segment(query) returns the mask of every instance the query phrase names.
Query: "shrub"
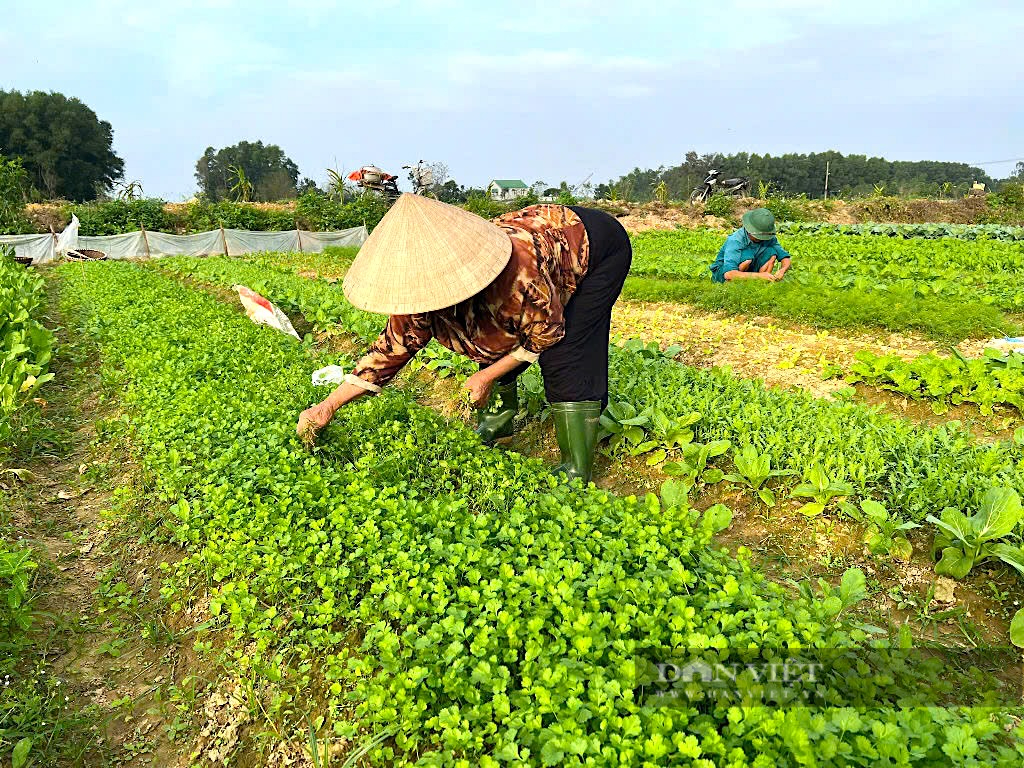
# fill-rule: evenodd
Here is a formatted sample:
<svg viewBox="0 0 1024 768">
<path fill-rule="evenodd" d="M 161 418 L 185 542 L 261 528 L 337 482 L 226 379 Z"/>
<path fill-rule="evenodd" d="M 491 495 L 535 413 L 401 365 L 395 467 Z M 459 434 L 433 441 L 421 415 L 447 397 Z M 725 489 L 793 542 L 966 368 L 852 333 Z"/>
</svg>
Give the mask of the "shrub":
<svg viewBox="0 0 1024 768">
<path fill-rule="evenodd" d="M 732 217 L 735 205 L 735 198 L 720 193 L 716 193 L 707 201 L 704 207 L 705 214 L 712 215 L 727 219 Z"/>
<path fill-rule="evenodd" d="M 1024 184 L 1008 182 L 1003 184 L 998 193 L 989 195 L 985 212 L 979 216 L 979 221 L 983 223 L 996 224 L 1019 224 L 1024 223 Z"/>
<path fill-rule="evenodd" d="M 1024 183 L 1012 183 L 1008 182 L 1002 186 L 998 194 L 990 196 L 990 203 L 994 203 L 997 205 L 1024 210 Z"/>
<path fill-rule="evenodd" d="M 269 208 L 242 203 L 223 201 L 215 203 L 201 201 L 187 205 L 184 215 L 184 226 L 189 231 L 198 232 L 216 229 L 221 226 L 226 228 L 256 231 L 282 231 L 296 229 L 296 216 L 292 211 Z"/>
<path fill-rule="evenodd" d="M 62 212 L 69 221 L 73 213 L 78 217 L 80 224 L 80 234 L 90 236 L 109 235 L 138 230 L 141 226 L 152 231 L 171 231 L 176 220 L 164 210 L 164 200 L 154 199 L 117 200 L 95 203 L 67 205 Z"/>
<path fill-rule="evenodd" d="M 296 203 L 295 216 L 301 227 L 313 231 L 322 231 L 351 228 L 364 225 L 371 231 L 390 208 L 391 202 L 380 195 L 368 193 L 357 196 L 350 202 L 344 203 L 321 193 L 311 191 L 301 196 Z"/>
<path fill-rule="evenodd" d="M 813 215 L 809 209 L 809 202 L 805 196 L 794 198 L 788 198 L 778 195 L 771 195 L 763 201 L 763 206 L 772 212 L 778 221 L 804 221 L 813 220 Z"/>
<path fill-rule="evenodd" d="M 11 233 L 15 234 L 30 231 L 30 224 L 24 212 L 24 194 L 27 182 L 27 173 L 23 167 L 20 158 L 7 159 L 0 153 L 0 233 Z"/>
<path fill-rule="evenodd" d="M 363 224 L 371 231 L 376 226 L 391 207 L 392 202 L 385 198 L 375 194 L 364 194 L 353 201 L 345 204 L 345 214 L 342 218 L 338 228 L 348 228 Z"/>
<path fill-rule="evenodd" d="M 468 196 L 463 208 L 486 219 L 492 219 L 510 210 L 507 204 L 493 200 L 487 195 L 474 193 Z"/>
</svg>

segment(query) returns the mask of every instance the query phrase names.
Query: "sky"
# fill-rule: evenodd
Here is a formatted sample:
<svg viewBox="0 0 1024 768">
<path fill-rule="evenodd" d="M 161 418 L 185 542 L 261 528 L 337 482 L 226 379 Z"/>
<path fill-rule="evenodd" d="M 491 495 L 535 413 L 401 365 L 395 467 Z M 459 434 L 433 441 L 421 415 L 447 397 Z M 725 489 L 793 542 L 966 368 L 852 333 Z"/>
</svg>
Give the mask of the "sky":
<svg viewBox="0 0 1024 768">
<path fill-rule="evenodd" d="M 1015 159 L 1024 157 L 1024 101 L 1020 76 L 1024 69 L 1024 4 L 1013 0 L 724 0 L 682 3 L 674 0 L 274 0 L 51 0 L 29 3 L 4 0 L 0 23 L 0 90 L 52 90 L 79 98 L 114 127 L 114 149 L 125 161 L 125 179 L 141 181 L 146 195 L 182 201 L 195 193 L 194 165 L 205 149 L 256 140 L 279 144 L 304 175 L 324 184 L 328 167 L 346 171 L 372 163 L 394 172 L 420 159 L 447 164 L 451 177 L 465 186 L 482 186 L 495 177 L 553 184 L 608 181 L 634 169 L 677 165 L 688 150 L 782 154 L 828 150 L 887 157 L 980 163 L 996 179 L 1012 173 Z"/>
</svg>

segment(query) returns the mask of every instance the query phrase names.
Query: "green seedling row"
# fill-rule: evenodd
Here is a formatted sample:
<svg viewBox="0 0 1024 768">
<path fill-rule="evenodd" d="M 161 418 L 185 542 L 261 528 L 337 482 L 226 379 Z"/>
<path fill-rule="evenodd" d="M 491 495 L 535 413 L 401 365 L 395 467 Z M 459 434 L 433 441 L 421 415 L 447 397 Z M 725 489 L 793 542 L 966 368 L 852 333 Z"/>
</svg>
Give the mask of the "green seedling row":
<svg viewBox="0 0 1024 768">
<path fill-rule="evenodd" d="M 779 231 L 786 234 L 863 235 L 881 236 L 908 239 L 912 238 L 933 239 L 951 238 L 970 241 L 981 240 L 995 240 L 1012 242 L 1024 241 L 1024 227 L 989 224 L 917 223 L 867 223 L 843 225 L 826 223 L 798 222 L 783 222 L 779 224 Z"/>
<path fill-rule="evenodd" d="M 1009 405 L 1024 414 L 1024 356 L 1004 353 L 989 348 L 981 359 L 967 359 L 955 351 L 951 357 L 941 357 L 931 352 L 908 361 L 897 355 L 878 355 L 867 350 L 859 351 L 845 380 L 852 384 L 863 382 L 916 399 L 929 401 L 936 415 L 945 413 L 950 405 L 973 403 L 985 414 L 992 414 L 995 405 Z"/>
<path fill-rule="evenodd" d="M 794 256 L 794 267 L 783 282 L 772 285 L 754 281 L 723 285 L 711 283 L 709 267 L 725 238 L 721 232 L 699 231 L 649 232 L 633 235 L 634 260 L 626 295 L 635 299 L 682 301 L 709 308 L 740 312 L 758 312 L 827 327 L 879 327 L 894 331 L 913 330 L 941 339 L 983 338 L 1016 330 L 1016 324 L 1002 313 L 1024 308 L 1024 287 L 1015 268 L 1024 258 L 1024 247 L 1019 243 L 988 241 L 970 242 L 954 240 L 903 240 L 865 236 L 783 235 L 782 243 Z"/>
<path fill-rule="evenodd" d="M 649 465 L 660 466 L 689 492 L 696 486 L 721 482 L 725 472 L 708 461 L 733 451 L 740 485 L 748 487 L 766 506 L 776 506 L 780 491 L 805 502 L 799 510 L 808 517 L 848 509 L 846 498 L 855 496 L 891 511 L 892 519 L 915 525 L 945 509 L 978 510 L 991 489 L 1024 494 L 1024 475 L 1019 468 L 1024 452 L 1017 441 L 980 446 L 955 423 L 938 429 L 919 426 L 847 400 L 821 400 L 805 394 L 777 392 L 722 371 L 704 371 L 679 364 L 672 358 L 677 350 L 633 340 L 611 350 L 612 401 L 601 418 L 602 451 L 616 460 L 624 456 L 645 457 Z M 272 255 L 255 264 L 226 258 L 198 259 L 177 258 L 160 263 L 166 270 L 226 286 L 244 278 L 258 281 L 269 297 L 299 311 L 318 311 L 339 301 L 340 287 L 323 281 L 309 280 L 274 266 Z M 384 318 L 360 313 L 340 298 L 346 307 L 319 319 L 322 324 L 353 322 L 360 328 L 363 344 L 373 339 Z M 419 362 L 441 375 L 459 371 L 464 359 L 434 344 L 421 354 Z M 523 408 L 529 414 L 543 413 L 543 391 L 532 371 L 523 377 Z M 1022 526 L 1015 523 L 1000 544 L 1019 549 Z M 796 478 L 778 481 L 775 489 L 763 485 L 769 477 Z"/>
<path fill-rule="evenodd" d="M 19 408 L 33 396 L 43 384 L 53 378 L 48 368 L 53 348 L 53 334 L 40 323 L 44 294 L 44 280 L 34 272 L 15 262 L 9 253 L 0 248 L 0 457 L 4 456 L 6 444 L 12 435 L 11 418 Z"/>
<path fill-rule="evenodd" d="M 889 681 L 862 669 L 821 681 L 830 704 L 819 708 L 734 706 L 706 699 L 681 707 L 642 705 L 634 695 L 639 649 L 697 650 L 703 658 L 758 658 L 782 649 L 864 645 L 868 631 L 848 625 L 843 613 L 864 594 L 864 575 L 850 570 L 839 586 L 793 595 L 768 582 L 748 564 L 708 545 L 713 533 L 729 519 L 721 507 L 698 514 L 676 490 L 640 499 L 559 483 L 539 462 L 482 446 L 466 426 L 446 422 L 396 390 L 345 409 L 325 433 L 320 451 L 310 454 L 293 434 L 298 408 L 313 398 L 309 356 L 301 344 L 275 331 L 256 326 L 234 309 L 155 270 L 117 262 L 59 269 L 66 316 L 100 345 L 104 378 L 122 399 L 152 501 L 167 506 L 165 533 L 184 549 L 185 558 L 166 568 L 165 598 L 171 609 L 194 609 L 197 649 L 220 648 L 224 667 L 250 683 L 266 717 L 304 723 L 320 741 L 338 740 L 369 764 L 435 766 L 633 766 L 916 765 L 1019 765 L 1024 748 L 1007 711 L 927 706 L 916 690 L 888 693 Z M 852 693 L 873 695 L 878 705 L 846 707 Z"/>
</svg>

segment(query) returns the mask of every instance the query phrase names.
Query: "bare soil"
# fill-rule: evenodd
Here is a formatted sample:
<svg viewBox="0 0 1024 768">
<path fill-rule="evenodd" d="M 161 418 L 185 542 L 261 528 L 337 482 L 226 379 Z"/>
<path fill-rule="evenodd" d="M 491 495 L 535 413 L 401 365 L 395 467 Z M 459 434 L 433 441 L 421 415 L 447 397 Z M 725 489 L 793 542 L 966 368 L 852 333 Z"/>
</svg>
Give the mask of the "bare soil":
<svg viewBox="0 0 1024 768">
<path fill-rule="evenodd" d="M 157 543 L 150 535 L 160 520 L 144 503 L 139 474 L 114 398 L 101 396 L 97 360 L 62 329 L 52 285 L 48 324 L 58 327 L 59 352 L 52 365 L 55 379 L 46 389 L 48 400 L 41 402 L 45 422 L 57 439 L 37 456 L 15 460 L 14 467 L 29 471 L 18 480 L 1 473 L 13 532 L 34 548 L 40 567 L 32 647 L 68 691 L 67 711 L 82 714 L 94 725 L 80 736 L 85 753 L 72 759 L 75 766 L 171 766 L 185 749 L 191 712 L 177 712 L 174 697 L 208 675 L 192 651 L 189 635 L 166 616 L 159 595 L 161 562 L 174 562 L 181 554 L 176 548 Z"/>
<path fill-rule="evenodd" d="M 743 377 L 760 379 L 771 387 L 786 390 L 803 390 L 819 397 L 829 397 L 850 387 L 835 369 L 849 370 L 858 351 L 866 350 L 876 354 L 893 354 L 907 360 L 929 352 L 948 357 L 949 349 L 919 335 L 878 332 L 870 334 L 831 330 L 817 330 L 773 318 L 712 312 L 683 304 L 618 301 L 613 311 L 612 332 L 623 339 L 636 337 L 657 342 L 664 348 L 671 345 L 681 346 L 680 360 L 701 368 L 727 368 Z M 945 424 L 954 419 L 969 427 L 978 439 L 989 440 L 1009 438 L 1022 420 L 1015 408 L 1000 408 L 994 415 L 984 416 L 973 404 L 953 407 L 943 415 L 936 415 L 927 402 L 920 402 L 874 387 L 864 385 L 856 386 L 856 399 L 871 405 L 877 405 L 898 416 L 931 425 Z M 985 343 L 971 340 L 957 346 L 967 357 L 980 357 Z"/>
<path fill-rule="evenodd" d="M 946 200 L 882 197 L 855 200 L 799 201 L 805 220 L 842 225 L 869 222 L 894 223 L 926 223 L 931 222 L 976 223 L 987 209 L 985 198 L 977 198 Z M 755 198 L 736 199 L 731 217 L 723 218 L 707 213 L 703 204 L 676 203 L 633 203 L 598 201 L 593 204 L 614 214 L 629 232 L 700 228 L 724 229 L 738 226 L 740 217 L 747 211 L 762 206 L 764 201 Z"/>
</svg>

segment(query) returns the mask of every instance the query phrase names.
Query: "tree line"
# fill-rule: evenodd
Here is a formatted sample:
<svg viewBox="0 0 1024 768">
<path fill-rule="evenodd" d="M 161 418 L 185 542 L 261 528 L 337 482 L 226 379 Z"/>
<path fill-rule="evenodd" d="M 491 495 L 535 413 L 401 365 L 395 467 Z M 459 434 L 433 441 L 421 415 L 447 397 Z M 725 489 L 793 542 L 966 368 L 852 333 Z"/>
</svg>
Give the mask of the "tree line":
<svg viewBox="0 0 1024 768">
<path fill-rule="evenodd" d="M 575 195 L 642 201 L 658 198 L 685 199 L 713 167 L 725 177 L 745 176 L 751 179 L 752 189 L 819 198 L 825 195 L 826 167 L 830 196 L 858 196 L 876 193 L 925 196 L 952 196 L 964 193 L 976 181 L 992 189 L 998 183 L 981 169 L 962 163 L 927 161 L 889 161 L 883 158 L 829 152 L 772 156 L 747 153 L 700 155 L 691 150 L 677 166 L 635 170 L 605 184 L 570 189 L 564 181 L 557 187 L 539 181 L 532 185 L 532 196 L 542 200 Z M 0 186 L 6 198 L 18 195 L 25 200 L 62 199 L 78 202 L 111 196 L 134 199 L 143 195 L 141 182 L 124 180 L 124 162 L 113 150 L 113 127 L 78 99 L 58 93 L 0 91 Z M 208 146 L 196 163 L 195 178 L 201 198 L 208 200 L 270 201 L 294 198 L 311 191 L 344 199 L 355 191 L 338 171 L 328 169 L 329 182 L 323 189 L 310 178 L 300 178 L 298 167 L 278 145 L 243 141 L 220 150 Z M 462 186 L 450 178 L 445 164 L 433 163 L 433 193 L 444 202 L 457 203 L 487 196 L 484 189 Z M 1010 179 L 1024 181 L 1024 161 Z"/>
<path fill-rule="evenodd" d="M 690 150 L 679 165 L 643 170 L 636 168 L 629 173 L 596 187 L 597 197 L 647 201 L 654 199 L 656 189 L 664 182 L 670 199 L 687 199 L 693 189 L 703 181 L 711 169 L 719 169 L 722 178 L 741 176 L 749 178 L 755 193 L 760 187 L 775 193 L 813 198 L 824 198 L 827 170 L 829 196 L 853 197 L 879 193 L 909 196 L 951 196 L 965 193 L 976 181 L 991 189 L 998 183 L 980 168 L 961 163 L 933 161 L 894 161 L 863 155 L 845 155 L 836 151 L 804 154 L 762 155 L 743 152 L 727 155 L 713 153 L 701 155 Z"/>
</svg>

